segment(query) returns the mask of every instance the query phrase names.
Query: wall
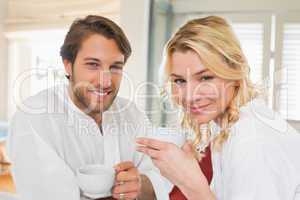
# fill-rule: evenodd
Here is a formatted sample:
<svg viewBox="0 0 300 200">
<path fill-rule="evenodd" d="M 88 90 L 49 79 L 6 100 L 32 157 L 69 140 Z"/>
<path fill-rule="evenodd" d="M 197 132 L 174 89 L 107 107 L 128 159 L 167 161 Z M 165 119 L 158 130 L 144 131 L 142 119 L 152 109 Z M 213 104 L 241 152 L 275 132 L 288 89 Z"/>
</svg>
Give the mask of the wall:
<svg viewBox="0 0 300 200">
<path fill-rule="evenodd" d="M 8 119 L 7 118 L 7 101 L 6 96 L 7 98 L 7 41 L 4 34 L 4 22 L 6 18 L 7 14 L 7 12 L 8 0 L 0 0 L 0 92 L 1 90 L 0 97 L 0 121 Z"/>
<path fill-rule="evenodd" d="M 173 8 L 175 13 L 198 12 L 216 12 L 221 11 L 230 12 L 234 11 L 238 12 L 245 11 L 268 11 L 272 10 L 281 11 L 285 11 L 300 10 L 300 0 L 284 0 L 286 1 L 280 0 L 245 0 L 241 1 L 231 0 L 225 0 L 221 1 L 217 0 L 172 0 Z"/>
<path fill-rule="evenodd" d="M 146 104 L 146 99 L 144 96 L 146 92 L 146 85 L 143 84 L 147 81 L 148 52 L 149 12 L 150 0 L 122 0 L 120 8 L 120 23 L 126 34 L 132 46 L 133 50 L 132 55 L 129 59 L 126 65 L 125 72 L 129 75 L 124 77 L 121 88 L 120 95 L 131 99 L 135 101 L 140 109 L 144 111 Z"/>
</svg>

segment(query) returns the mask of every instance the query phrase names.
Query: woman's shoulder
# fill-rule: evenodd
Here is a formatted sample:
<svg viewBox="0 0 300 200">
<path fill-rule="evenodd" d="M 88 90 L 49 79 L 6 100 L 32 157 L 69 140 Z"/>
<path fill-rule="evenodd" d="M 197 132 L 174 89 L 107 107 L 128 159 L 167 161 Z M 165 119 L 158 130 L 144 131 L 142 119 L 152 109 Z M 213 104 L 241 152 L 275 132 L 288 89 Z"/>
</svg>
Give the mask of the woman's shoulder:
<svg viewBox="0 0 300 200">
<path fill-rule="evenodd" d="M 256 155 L 260 154 L 273 159 L 280 158 L 279 154 L 284 155 L 284 157 L 291 157 L 292 160 L 295 160 L 294 156 L 296 152 L 300 152 L 300 134 L 284 119 L 277 113 L 268 108 L 268 106 L 260 100 L 254 100 L 241 109 L 239 121 L 232 127 L 230 137 L 226 144 L 226 149 L 229 150 L 229 149 L 233 150 L 238 154 L 250 155 L 251 154 Z M 300 159 L 298 159 L 298 165 L 300 168 Z M 275 157 L 272 155 L 276 155 Z"/>
<path fill-rule="evenodd" d="M 266 138 L 267 139 L 285 136 L 295 135 L 300 137 L 300 134 L 278 113 L 269 108 L 263 100 L 259 99 L 256 99 L 251 101 L 246 105 L 241 108 L 240 113 L 240 119 L 233 125 L 232 130 L 232 135 L 239 139 L 248 138 L 252 140 L 258 139 L 262 139 Z"/>
</svg>

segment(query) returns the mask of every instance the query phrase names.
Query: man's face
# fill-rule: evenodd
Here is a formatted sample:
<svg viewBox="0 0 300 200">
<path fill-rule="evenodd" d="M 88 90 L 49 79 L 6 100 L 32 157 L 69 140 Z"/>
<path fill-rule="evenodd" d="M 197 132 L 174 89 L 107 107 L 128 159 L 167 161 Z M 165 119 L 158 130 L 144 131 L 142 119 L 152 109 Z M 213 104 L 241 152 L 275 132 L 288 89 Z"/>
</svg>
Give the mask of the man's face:
<svg viewBox="0 0 300 200">
<path fill-rule="evenodd" d="M 87 113 L 101 113 L 108 109 L 111 105 L 118 92 L 120 85 L 124 63 L 124 56 L 120 51 L 117 45 L 113 39 L 108 39 L 99 34 L 93 34 L 83 41 L 77 55 L 73 66 L 68 60 L 64 60 L 65 69 L 70 76 L 71 93 L 71 97 L 75 104 L 82 110 Z"/>
</svg>

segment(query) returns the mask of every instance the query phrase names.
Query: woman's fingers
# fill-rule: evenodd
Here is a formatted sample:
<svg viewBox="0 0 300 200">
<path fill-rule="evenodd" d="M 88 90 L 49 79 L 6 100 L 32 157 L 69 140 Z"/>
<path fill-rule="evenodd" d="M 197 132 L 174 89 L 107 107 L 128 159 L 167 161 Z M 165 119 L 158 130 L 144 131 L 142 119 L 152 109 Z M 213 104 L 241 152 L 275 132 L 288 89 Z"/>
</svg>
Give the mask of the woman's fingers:
<svg viewBox="0 0 300 200">
<path fill-rule="evenodd" d="M 160 154 L 159 150 L 157 150 L 144 146 L 140 146 L 135 149 L 139 152 L 143 153 L 149 156 L 153 159 L 159 159 Z"/>
<path fill-rule="evenodd" d="M 145 138 L 139 138 L 135 140 L 137 141 L 136 142 L 140 145 L 152 148 L 153 149 L 162 150 L 166 149 L 169 144 L 169 143 L 161 141 L 155 139 Z"/>
<path fill-rule="evenodd" d="M 191 141 L 189 141 L 185 142 L 186 143 L 182 146 L 182 150 L 186 153 L 190 153 L 188 154 L 193 153 L 194 153 L 193 145 Z"/>
</svg>

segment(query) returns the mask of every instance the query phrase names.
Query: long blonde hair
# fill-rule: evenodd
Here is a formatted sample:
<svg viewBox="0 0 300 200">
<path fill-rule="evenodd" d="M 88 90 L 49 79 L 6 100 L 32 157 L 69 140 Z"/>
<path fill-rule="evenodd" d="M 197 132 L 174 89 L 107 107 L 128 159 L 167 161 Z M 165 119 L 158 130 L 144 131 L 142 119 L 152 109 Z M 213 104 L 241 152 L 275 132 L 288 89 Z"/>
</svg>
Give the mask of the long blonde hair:
<svg viewBox="0 0 300 200">
<path fill-rule="evenodd" d="M 203 18 L 195 19 L 189 21 L 176 32 L 168 42 L 165 48 L 165 72 L 168 82 L 171 71 L 170 58 L 175 51 L 179 51 L 183 52 L 191 50 L 197 53 L 205 67 L 206 67 L 222 79 L 238 81 L 238 84 L 234 96 L 226 109 L 220 116 L 221 126 L 221 131 L 213 140 L 213 145 L 214 149 L 220 150 L 223 144 L 227 139 L 230 133 L 230 128 L 239 118 L 239 113 L 240 107 L 244 105 L 258 95 L 258 90 L 250 80 L 249 77 L 250 68 L 242 50 L 240 44 L 231 27 L 223 18 L 216 16 L 211 16 Z M 192 128 L 196 136 L 194 142 L 195 147 L 201 143 L 205 142 L 212 137 L 212 133 L 209 130 L 205 135 L 201 130 L 199 124 L 195 123 L 185 112 L 181 123 L 184 128 Z"/>
</svg>

